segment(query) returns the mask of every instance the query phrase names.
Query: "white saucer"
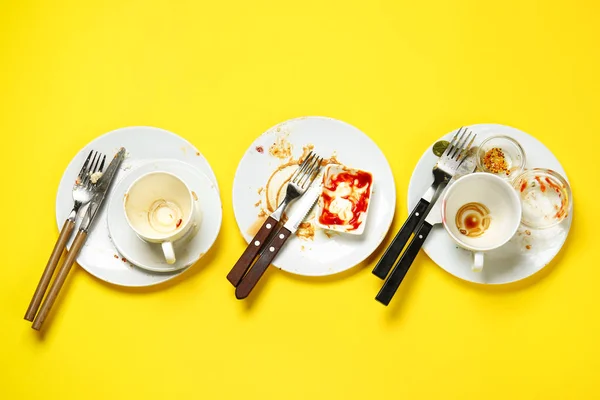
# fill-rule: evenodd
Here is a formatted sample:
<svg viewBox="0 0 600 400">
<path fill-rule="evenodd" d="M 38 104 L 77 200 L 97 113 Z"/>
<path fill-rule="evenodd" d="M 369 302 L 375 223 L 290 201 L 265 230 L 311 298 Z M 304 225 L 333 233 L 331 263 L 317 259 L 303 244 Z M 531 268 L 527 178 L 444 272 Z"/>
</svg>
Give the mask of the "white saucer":
<svg viewBox="0 0 600 400">
<path fill-rule="evenodd" d="M 145 164 L 133 170 L 113 188 L 110 204 L 108 206 L 108 228 L 111 239 L 120 254 L 131 263 L 141 268 L 156 272 L 173 272 L 189 267 L 197 261 L 210 249 L 217 237 L 220 229 L 222 217 L 222 209 L 219 195 L 216 188 L 208 178 L 191 165 L 175 160 L 156 160 Z M 142 175 L 156 171 L 164 171 L 172 173 L 183 180 L 195 194 L 201 222 L 185 237 L 174 243 L 176 258 L 176 262 L 171 265 L 166 263 L 160 245 L 146 242 L 139 238 L 127 223 L 123 203 L 124 196 L 132 183 Z"/>
<path fill-rule="evenodd" d="M 505 245 L 493 251 L 486 253 L 484 271 L 476 272 L 471 270 L 472 254 L 456 245 L 441 225 L 436 225 L 423 245 L 423 249 L 434 262 L 452 275 L 470 282 L 486 284 L 503 284 L 517 281 L 532 275 L 540 270 L 552 260 L 562 247 L 567 237 L 572 221 L 572 213 L 563 222 L 553 228 L 542 230 L 531 230 L 521 226 L 517 234 Z M 472 132 L 477 133 L 476 146 L 489 136 L 499 134 L 506 135 L 518 141 L 525 151 L 527 162 L 526 168 L 546 168 L 555 170 L 567 179 L 564 169 L 551 151 L 535 138 L 515 128 L 494 124 L 479 124 L 468 127 Z M 408 208 L 410 213 L 433 180 L 432 169 L 438 158 L 434 155 L 430 146 L 425 151 L 414 170 L 410 181 L 408 193 Z M 449 140 L 456 131 L 444 135 L 440 140 Z"/>
<path fill-rule="evenodd" d="M 372 172 L 374 181 L 369 214 L 363 235 L 353 235 L 333 232 L 329 238 L 321 228 L 315 228 L 314 240 L 304 240 L 295 235 L 290 238 L 275 259 L 273 265 L 288 272 L 306 276 L 321 276 L 339 273 L 359 264 L 377 248 L 389 230 L 395 210 L 396 196 L 395 185 L 390 166 L 383 153 L 371 139 L 357 128 L 338 120 L 322 117 L 304 117 L 286 121 L 271 128 L 255 140 L 246 152 L 238 166 L 233 185 L 233 207 L 238 226 L 247 243 L 254 237 L 248 233 L 248 229 L 256 222 L 260 208 L 254 205 L 260 201 L 264 202 L 265 192 L 259 193 L 259 188 L 264 187 L 271 173 L 280 165 L 286 162 L 269 154 L 269 149 L 278 138 L 285 138 L 292 146 L 292 154 L 296 159 L 303 153 L 303 146 L 310 144 L 314 145 L 314 151 L 325 158 L 330 158 L 335 152 L 339 161 L 347 166 Z"/>
<path fill-rule="evenodd" d="M 208 162 L 194 146 L 184 139 L 168 131 L 151 127 L 129 127 L 112 131 L 97 138 L 84 147 L 70 162 L 63 175 L 57 192 L 56 209 L 56 218 L 59 229 L 62 227 L 73 205 L 72 194 L 72 185 L 88 153 L 92 149 L 105 153 L 111 158 L 121 146 L 127 148 L 127 155 L 115 177 L 115 181 L 97 216 L 86 242 L 77 259 L 77 263 L 85 270 L 99 279 L 117 285 L 134 287 L 154 285 L 172 279 L 184 270 L 168 274 L 145 271 L 122 260 L 109 237 L 107 222 L 107 209 L 111 199 L 112 191 L 118 184 L 133 168 L 151 160 L 168 158 L 186 162 L 205 174 L 218 189 L 216 178 Z M 81 209 L 77 223 L 79 226 L 83 213 Z M 71 247 L 72 237 L 67 247 Z"/>
</svg>

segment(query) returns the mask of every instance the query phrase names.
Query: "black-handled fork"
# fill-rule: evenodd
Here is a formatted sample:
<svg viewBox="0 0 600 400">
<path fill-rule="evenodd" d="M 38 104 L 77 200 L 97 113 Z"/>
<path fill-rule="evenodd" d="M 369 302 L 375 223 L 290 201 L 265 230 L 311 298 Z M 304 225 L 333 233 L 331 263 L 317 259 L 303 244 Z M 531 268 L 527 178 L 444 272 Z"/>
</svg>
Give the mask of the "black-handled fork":
<svg viewBox="0 0 600 400">
<path fill-rule="evenodd" d="M 454 136 L 433 169 L 434 182 L 417 204 L 373 270 L 373 274 L 381 279 L 385 279 L 401 253 L 403 249 L 413 233 L 419 229 L 448 182 L 456 172 L 460 163 L 471 147 L 475 139 L 476 135 L 469 132 L 467 128 L 461 127 Z"/>
</svg>

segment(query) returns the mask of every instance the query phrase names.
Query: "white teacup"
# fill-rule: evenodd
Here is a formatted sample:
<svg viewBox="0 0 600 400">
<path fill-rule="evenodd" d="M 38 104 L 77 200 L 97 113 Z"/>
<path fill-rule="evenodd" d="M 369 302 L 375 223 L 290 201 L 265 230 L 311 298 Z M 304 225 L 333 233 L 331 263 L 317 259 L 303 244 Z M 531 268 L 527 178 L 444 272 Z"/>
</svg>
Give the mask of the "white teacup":
<svg viewBox="0 0 600 400">
<path fill-rule="evenodd" d="M 515 234 L 520 224 L 522 210 L 519 196 L 513 187 L 506 181 L 495 175 L 481 172 L 467 175 L 456 180 L 447 190 L 442 200 L 442 223 L 449 234 L 458 245 L 473 252 L 474 256 L 472 270 L 479 271 L 483 268 L 485 252 L 498 248 L 508 242 Z"/>
<path fill-rule="evenodd" d="M 176 259 L 173 243 L 190 233 L 194 225 L 200 222 L 195 209 L 195 203 L 192 192 L 183 180 L 170 173 L 157 171 L 145 174 L 132 183 L 126 193 L 123 204 L 128 224 L 142 240 L 152 243 L 160 243 L 167 263 L 174 264 Z"/>
</svg>

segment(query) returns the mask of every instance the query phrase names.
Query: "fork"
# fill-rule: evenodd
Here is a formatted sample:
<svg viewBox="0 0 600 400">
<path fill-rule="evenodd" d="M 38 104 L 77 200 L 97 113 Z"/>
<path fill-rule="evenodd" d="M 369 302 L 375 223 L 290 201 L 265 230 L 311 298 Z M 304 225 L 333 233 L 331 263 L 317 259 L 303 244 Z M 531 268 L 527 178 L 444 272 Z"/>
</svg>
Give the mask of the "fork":
<svg viewBox="0 0 600 400">
<path fill-rule="evenodd" d="M 289 203 L 301 196 L 306 190 L 312 180 L 310 178 L 314 171 L 315 167 L 320 166 L 322 159 L 315 153 L 311 151 L 297 169 L 292 176 L 287 184 L 285 197 L 276 210 L 268 217 L 227 276 L 227 278 L 236 288 L 252 264 L 253 261 L 264 246 L 275 229 Z"/>
<path fill-rule="evenodd" d="M 434 167 L 432 173 L 433 173 L 434 181 L 423 197 L 419 201 L 399 231 L 386 251 L 373 270 L 372 273 L 381 279 L 385 279 L 397 259 L 411 236 L 413 232 L 417 231 L 442 192 L 446 185 L 455 173 L 460 163 L 471 147 L 475 139 L 476 135 L 468 131 L 467 128 L 461 127 L 454 136 Z"/>
<path fill-rule="evenodd" d="M 91 201 L 93 193 L 93 188 L 95 184 L 92 179 L 92 175 L 97 172 L 102 172 L 105 164 L 106 156 L 96 151 L 91 150 L 86 159 L 75 181 L 73 188 L 73 197 L 74 203 L 73 208 L 65 222 L 49 259 L 38 284 L 30 303 L 24 318 L 29 321 L 33 321 L 58 263 L 75 226 L 75 220 L 80 209 Z"/>
</svg>

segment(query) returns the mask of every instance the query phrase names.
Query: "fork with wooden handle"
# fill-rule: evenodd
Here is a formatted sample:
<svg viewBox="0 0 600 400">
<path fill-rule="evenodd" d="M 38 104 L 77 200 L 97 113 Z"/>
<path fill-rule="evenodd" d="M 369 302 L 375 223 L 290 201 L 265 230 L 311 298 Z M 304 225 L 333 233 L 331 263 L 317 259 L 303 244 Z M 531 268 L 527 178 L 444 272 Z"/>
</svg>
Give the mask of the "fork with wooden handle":
<svg viewBox="0 0 600 400">
<path fill-rule="evenodd" d="M 285 198 L 278 207 L 266 220 L 250 242 L 245 250 L 234 266 L 228 274 L 227 278 L 233 286 L 237 287 L 244 276 L 261 250 L 271 237 L 283 214 L 289 203 L 302 195 L 306 189 L 304 183 L 308 180 L 313 169 L 322 162 L 322 158 L 311 151 L 291 177 L 287 185 Z"/>
<path fill-rule="evenodd" d="M 92 183 L 92 174 L 103 171 L 106 156 L 92 150 L 88 155 L 75 181 L 73 189 L 73 194 L 74 206 L 62 228 L 59 236 L 45 268 L 39 281 L 24 318 L 29 321 L 33 321 L 35 317 L 54 272 L 69 239 L 71 236 L 75 226 L 75 220 L 80 209 L 91 201 L 92 193 L 89 188 Z"/>
<path fill-rule="evenodd" d="M 56 278 L 52 284 L 48 293 L 43 303 L 32 324 L 33 329 L 39 330 L 51 309 L 64 283 L 69 272 L 85 242 L 93 222 L 99 211 L 118 169 L 125 155 L 126 150 L 122 147 L 119 151 L 113 158 L 106 170 L 96 183 L 88 183 L 87 190 L 91 193 L 92 197 L 85 211 L 77 234 L 64 262 L 60 268 Z"/>
</svg>

